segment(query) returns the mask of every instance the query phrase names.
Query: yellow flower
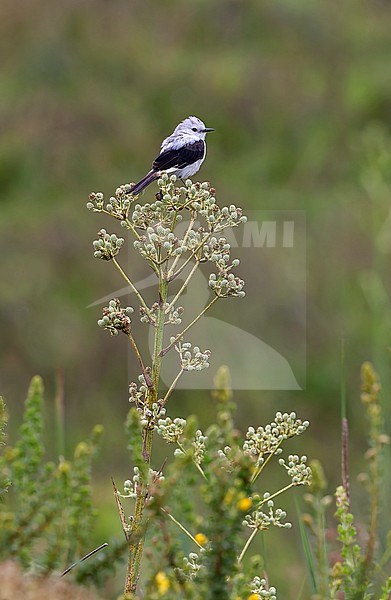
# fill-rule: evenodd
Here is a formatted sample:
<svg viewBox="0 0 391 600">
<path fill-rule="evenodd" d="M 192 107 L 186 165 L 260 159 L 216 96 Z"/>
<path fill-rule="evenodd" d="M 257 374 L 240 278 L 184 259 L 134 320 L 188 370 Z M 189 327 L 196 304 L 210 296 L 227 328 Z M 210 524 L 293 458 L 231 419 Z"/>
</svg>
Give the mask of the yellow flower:
<svg viewBox="0 0 391 600">
<path fill-rule="evenodd" d="M 237 504 L 239 510 L 243 512 L 246 512 L 251 508 L 252 504 L 252 499 L 247 497 L 245 498 L 240 499 Z"/>
<path fill-rule="evenodd" d="M 163 571 L 159 571 L 155 576 L 155 580 L 157 585 L 158 591 L 160 595 L 164 595 L 168 590 L 170 586 L 170 583 L 168 578 Z"/>
<path fill-rule="evenodd" d="M 208 540 L 208 538 L 202 533 L 197 533 L 195 536 L 195 538 L 199 545 L 204 546 L 207 544 Z"/>
<path fill-rule="evenodd" d="M 252 593 L 248 598 L 248 600 L 260 600 L 260 596 L 258 594 L 254 593 Z"/>
</svg>

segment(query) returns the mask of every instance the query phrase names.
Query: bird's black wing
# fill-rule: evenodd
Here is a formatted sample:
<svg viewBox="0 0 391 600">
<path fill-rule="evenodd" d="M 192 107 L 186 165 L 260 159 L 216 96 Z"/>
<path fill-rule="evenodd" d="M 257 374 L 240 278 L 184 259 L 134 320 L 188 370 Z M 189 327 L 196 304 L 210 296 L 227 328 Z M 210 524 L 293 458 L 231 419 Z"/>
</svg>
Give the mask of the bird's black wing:
<svg viewBox="0 0 391 600">
<path fill-rule="evenodd" d="M 161 171 L 173 168 L 182 168 L 188 165 L 196 162 L 204 157 L 205 149 L 205 143 L 202 139 L 201 140 L 186 144 L 176 149 L 169 149 L 162 152 L 154 161 L 152 165 L 153 170 Z"/>
</svg>

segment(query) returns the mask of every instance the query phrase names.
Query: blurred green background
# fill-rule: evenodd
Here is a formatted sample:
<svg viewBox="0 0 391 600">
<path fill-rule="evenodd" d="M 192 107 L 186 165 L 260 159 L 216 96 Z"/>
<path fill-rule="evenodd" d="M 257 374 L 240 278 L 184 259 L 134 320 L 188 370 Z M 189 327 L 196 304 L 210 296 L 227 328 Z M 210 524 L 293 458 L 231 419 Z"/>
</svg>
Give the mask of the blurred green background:
<svg viewBox="0 0 391 600">
<path fill-rule="evenodd" d="M 128 377 L 126 341 L 105 336 L 95 324 L 101 309 L 85 309 L 90 303 L 123 285 L 110 265 L 93 259 L 91 243 L 98 229 L 114 224 L 84 210 L 88 192 L 101 190 L 109 195 L 119 184 L 137 180 L 146 172 L 162 140 L 182 118 L 194 113 L 217 131 L 209 137 L 208 156 L 199 177 L 212 182 L 223 204 L 235 203 L 249 209 L 305 211 L 307 218 L 307 383 L 304 392 L 237 392 L 239 427 L 264 423 L 278 410 L 294 410 L 311 421 L 311 429 L 292 449 L 323 460 L 331 488 L 339 481 L 339 414 L 341 339 L 345 340 L 346 368 L 350 416 L 352 478 L 365 444 L 366 433 L 359 401 L 359 366 L 363 360 L 373 360 L 385 386 L 385 398 L 390 390 L 390 284 L 391 76 L 391 5 L 386 1 L 364 0 L 265 0 L 130 1 L 70 0 L 61 3 L 39 0 L 1 1 L 0 36 L 2 64 L 0 76 L 0 309 L 1 345 L 0 390 L 11 410 L 10 431 L 15 431 L 30 376 L 40 372 L 46 383 L 49 430 L 58 379 L 64 378 L 66 452 L 99 421 L 105 425 L 105 442 L 96 471 L 97 500 L 100 510 L 95 539 L 121 533 L 110 488 L 109 474 L 120 481 L 130 476 L 122 423 L 128 408 Z M 305 576 L 304 561 L 297 532 L 271 532 L 267 539 L 269 577 L 283 598 L 298 598 Z M 207 392 L 179 392 L 172 404 L 171 416 L 200 413 L 204 427 L 213 419 L 213 402 Z M 252 300 L 258 304 L 260 317 L 281 328 L 279 310 L 263 312 L 262 293 Z M 48 446 L 55 453 L 55 441 L 48 436 Z M 289 344 L 295 344 L 294 327 Z M 141 266 L 135 278 L 144 276 Z"/>
</svg>

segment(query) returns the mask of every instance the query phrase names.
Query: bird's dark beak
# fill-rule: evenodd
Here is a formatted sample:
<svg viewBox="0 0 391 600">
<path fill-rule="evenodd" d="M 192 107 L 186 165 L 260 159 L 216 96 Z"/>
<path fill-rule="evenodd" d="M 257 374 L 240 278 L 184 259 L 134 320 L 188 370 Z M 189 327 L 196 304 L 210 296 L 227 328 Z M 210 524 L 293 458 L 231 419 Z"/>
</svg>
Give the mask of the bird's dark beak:
<svg viewBox="0 0 391 600">
<path fill-rule="evenodd" d="M 215 129 L 206 127 L 203 131 L 204 132 L 208 132 L 215 131 L 213 130 Z"/>
</svg>

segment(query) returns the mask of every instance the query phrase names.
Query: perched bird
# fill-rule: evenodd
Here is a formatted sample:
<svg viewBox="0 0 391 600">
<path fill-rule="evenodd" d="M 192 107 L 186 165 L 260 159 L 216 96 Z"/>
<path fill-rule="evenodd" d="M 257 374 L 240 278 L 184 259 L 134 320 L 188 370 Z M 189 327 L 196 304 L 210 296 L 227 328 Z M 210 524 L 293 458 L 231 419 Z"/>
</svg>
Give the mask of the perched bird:
<svg viewBox="0 0 391 600">
<path fill-rule="evenodd" d="M 147 186 L 160 177 L 163 173 L 172 174 L 183 180 L 196 174 L 205 158 L 206 154 L 206 144 L 205 140 L 207 132 L 214 131 L 206 126 L 198 117 L 190 116 L 177 125 L 173 133 L 162 142 L 160 153 L 152 164 L 152 168 L 139 182 L 135 184 L 131 190 L 132 195 L 140 194 Z"/>
</svg>

